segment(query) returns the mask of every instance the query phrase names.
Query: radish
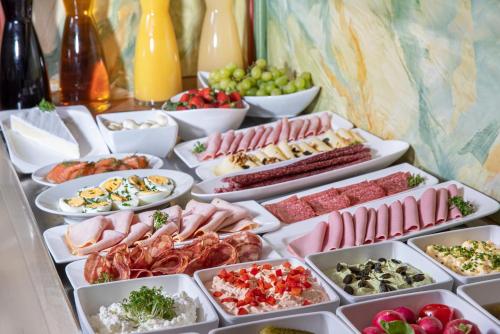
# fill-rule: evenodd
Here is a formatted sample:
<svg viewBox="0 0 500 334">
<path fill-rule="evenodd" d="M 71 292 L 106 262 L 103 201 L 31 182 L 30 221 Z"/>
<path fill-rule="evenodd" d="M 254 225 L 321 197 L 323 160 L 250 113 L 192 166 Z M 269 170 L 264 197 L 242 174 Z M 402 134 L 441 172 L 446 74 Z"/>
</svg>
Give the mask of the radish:
<svg viewBox="0 0 500 334">
<path fill-rule="evenodd" d="M 398 321 L 406 322 L 404 317 L 399 313 L 392 310 L 384 310 L 379 312 L 374 316 L 372 320 L 372 324 L 380 329 L 385 330 L 382 326 L 381 321 L 387 322 Z"/>
<path fill-rule="evenodd" d="M 473 323 L 467 320 L 463 319 L 457 319 L 451 321 L 447 324 L 443 333 L 444 334 L 479 334 L 481 333 L 478 327 Z"/>
<path fill-rule="evenodd" d="M 377 327 L 371 326 L 363 329 L 362 334 L 385 334 L 385 332 Z"/>
<path fill-rule="evenodd" d="M 403 317 L 408 323 L 412 324 L 416 323 L 416 316 L 414 312 L 410 309 L 407 307 L 401 306 L 394 309 L 394 311 L 398 313 L 403 316 Z"/>
<path fill-rule="evenodd" d="M 427 334 L 442 334 L 443 332 L 443 326 L 441 322 L 438 318 L 432 316 L 428 316 L 426 317 L 420 318 L 417 323 L 425 332 Z"/>
<path fill-rule="evenodd" d="M 426 333 L 423 328 L 418 325 L 414 324 L 410 324 L 410 325 L 414 332 L 414 334 L 426 334 Z"/>
</svg>

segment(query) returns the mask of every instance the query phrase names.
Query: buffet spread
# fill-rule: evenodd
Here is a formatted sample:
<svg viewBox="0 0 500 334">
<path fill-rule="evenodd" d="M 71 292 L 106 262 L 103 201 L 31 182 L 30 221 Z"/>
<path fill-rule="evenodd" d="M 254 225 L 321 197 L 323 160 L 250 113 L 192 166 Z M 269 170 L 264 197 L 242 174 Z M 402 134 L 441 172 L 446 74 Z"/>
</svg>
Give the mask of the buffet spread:
<svg viewBox="0 0 500 334">
<path fill-rule="evenodd" d="M 13 167 L 21 174 L 28 174 L 39 187 L 34 199 L 36 217 L 42 212 L 58 221 L 56 226 L 43 230 L 43 239 L 55 263 L 65 266 L 64 274 L 74 289 L 74 298 L 82 331 L 90 333 L 142 333 L 152 331 L 167 333 L 278 333 L 450 334 L 498 333 L 500 321 L 494 310 L 499 298 L 486 300 L 474 285 L 500 287 L 500 228 L 494 225 L 448 231 L 499 211 L 499 202 L 457 181 L 442 182 L 423 170 L 406 163 L 391 165 L 404 155 L 409 146 L 406 142 L 378 138 L 328 110 L 303 116 L 273 114 L 272 105 L 265 110 L 279 119 L 251 127 L 239 128 L 247 111 L 260 101 L 297 95 L 314 88 L 306 75 L 297 77 L 305 82 L 303 89 L 296 93 L 287 81 L 281 91 L 255 92 L 256 97 L 216 93 L 223 82 L 203 72 L 199 75 L 206 88 L 184 92 L 164 105 L 163 110 L 98 115 L 97 123 L 84 106 L 47 108 L 46 104 L 30 109 L 1 113 L 0 124 Z M 208 111 L 243 113 L 239 120 L 219 121 Z M 209 133 L 195 131 L 198 125 L 206 123 Z M 458 286 L 458 296 L 450 291 Z M 178 135 L 187 141 L 177 142 Z"/>
</svg>

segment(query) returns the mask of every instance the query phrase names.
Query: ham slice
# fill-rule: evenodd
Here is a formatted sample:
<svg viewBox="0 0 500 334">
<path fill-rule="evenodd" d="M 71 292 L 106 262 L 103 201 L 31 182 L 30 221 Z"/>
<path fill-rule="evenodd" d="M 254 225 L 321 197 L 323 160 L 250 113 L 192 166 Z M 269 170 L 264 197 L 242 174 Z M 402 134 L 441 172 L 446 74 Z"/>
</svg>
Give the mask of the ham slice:
<svg viewBox="0 0 500 334">
<path fill-rule="evenodd" d="M 389 211 L 390 211 L 390 222 L 389 235 L 392 239 L 392 237 L 400 236 L 402 235 L 404 230 L 403 225 L 403 213 L 402 206 L 400 201 L 393 201 L 395 202 L 391 203 Z"/>
<path fill-rule="evenodd" d="M 209 232 L 213 232 L 218 230 L 219 226 L 221 225 L 224 220 L 230 216 L 230 212 L 226 210 L 217 210 L 210 218 L 207 222 L 206 224 L 201 227 L 195 232 L 195 236 L 200 236 Z"/>
<path fill-rule="evenodd" d="M 375 209 L 371 208 L 368 211 L 368 223 L 364 244 L 369 244 L 374 243 L 376 239 L 375 237 L 376 233 L 377 217 L 377 213 Z"/>
<path fill-rule="evenodd" d="M 218 132 L 215 133 L 210 135 L 207 140 L 207 147 L 205 151 L 200 156 L 201 160 L 205 160 L 214 159 L 216 156 L 219 149 L 221 145 L 222 139 L 221 134 Z"/>
<path fill-rule="evenodd" d="M 428 188 L 422 195 L 419 201 L 419 211 L 421 219 L 421 228 L 424 228 L 435 225 L 436 211 L 436 190 L 433 188 Z"/>
<path fill-rule="evenodd" d="M 155 211 L 156 210 L 149 210 L 151 211 L 147 211 L 137 214 L 135 220 L 138 220 L 136 221 L 141 222 L 151 227 L 153 226 L 153 215 Z"/>
<path fill-rule="evenodd" d="M 109 222 L 109 226 L 114 230 L 121 233 L 126 234 L 128 234 L 130 226 L 132 222 L 134 215 L 133 211 L 127 210 L 123 210 L 125 211 L 119 211 L 110 215 L 106 216 L 106 218 Z"/>
<path fill-rule="evenodd" d="M 206 222 L 216 211 L 218 209 L 212 204 L 199 202 L 195 200 L 191 200 L 186 204 L 184 215 L 188 215 L 193 213 L 199 215 L 203 217 L 203 219 L 202 223 Z"/>
<path fill-rule="evenodd" d="M 173 222 L 168 222 L 162 226 L 158 229 L 148 238 L 144 240 L 137 242 L 137 246 L 138 245 L 143 247 L 151 245 L 156 239 L 163 235 L 168 235 L 170 236 L 177 232 L 178 232 L 178 226 Z"/>
<path fill-rule="evenodd" d="M 98 216 L 85 220 L 79 223 L 69 225 L 66 231 L 65 240 L 72 253 L 76 252 L 80 248 L 88 246 L 96 243 L 100 238 L 102 234 L 108 223 L 108 221 L 102 216 Z"/>
<path fill-rule="evenodd" d="M 381 240 L 385 240 L 388 238 L 389 228 L 389 212 L 387 205 L 383 204 L 377 209 L 377 217 L 376 236 L 376 240 L 381 241 Z"/>
<path fill-rule="evenodd" d="M 330 114 L 326 112 L 325 112 L 320 115 L 320 125 L 319 134 L 321 134 L 325 132 L 331 128 L 331 125 Z"/>
<path fill-rule="evenodd" d="M 249 218 L 250 214 L 248 210 L 236 204 L 230 203 L 221 199 L 215 198 L 217 199 L 212 200 L 211 204 L 213 204 L 217 209 L 222 210 L 228 210 L 231 214 L 219 227 L 219 229 L 229 226 L 245 218 Z"/>
<path fill-rule="evenodd" d="M 187 239 L 193 235 L 196 230 L 200 227 L 206 218 L 203 216 L 199 214 L 193 213 L 182 218 L 181 227 L 180 233 L 173 238 L 177 241 L 183 241 Z"/>
<path fill-rule="evenodd" d="M 102 234 L 100 239 L 97 243 L 78 249 L 75 255 L 82 256 L 95 252 L 99 252 L 103 250 L 111 247 L 119 243 L 125 236 L 125 234 L 112 230 L 105 230 Z"/>
<path fill-rule="evenodd" d="M 354 215 L 355 229 L 355 245 L 358 246 L 364 244 L 366 236 L 366 233 L 368 221 L 368 211 L 366 207 L 361 207 L 357 208 Z"/>
<path fill-rule="evenodd" d="M 294 141 L 298 139 L 299 134 L 303 126 L 304 120 L 302 119 L 297 119 L 293 121 L 292 120 L 291 125 L 290 132 L 288 136 L 288 140 L 290 141 Z"/>
<path fill-rule="evenodd" d="M 436 220 L 436 224 L 440 224 L 446 222 L 448 218 L 449 205 L 448 204 L 448 190 L 443 188 L 442 188 L 437 191 L 437 205 Z"/>
<path fill-rule="evenodd" d="M 266 127 L 256 147 L 257 148 L 262 148 L 269 144 L 267 141 L 273 131 L 273 128 L 271 127 Z"/>
<path fill-rule="evenodd" d="M 333 211 L 328 217 L 328 225 L 327 232 L 325 236 L 324 244 L 322 250 L 325 251 L 339 249 L 341 245 L 344 233 L 344 225 L 341 214 L 337 211 Z"/>
<path fill-rule="evenodd" d="M 319 222 L 313 227 L 312 231 L 296 239 L 291 241 L 288 246 L 288 250 L 293 254 L 300 258 L 303 258 L 308 255 L 314 253 L 321 252 L 323 248 L 323 242 L 328 226 L 326 222 Z"/>
<path fill-rule="evenodd" d="M 318 116 L 314 116 L 310 118 L 310 121 L 309 126 L 305 134 L 307 138 L 308 137 L 313 135 L 317 135 L 320 129 L 320 120 Z"/>
<path fill-rule="evenodd" d="M 282 125 L 281 132 L 279 136 L 278 142 L 288 142 L 288 138 L 290 133 L 290 124 L 287 117 L 286 119 L 286 117 L 282 119 Z"/>
<path fill-rule="evenodd" d="M 232 154 L 236 153 L 236 152 L 243 137 L 243 133 L 240 132 L 235 135 L 234 139 L 231 144 L 226 154 Z"/>
<path fill-rule="evenodd" d="M 248 147 L 248 150 L 254 150 L 256 147 L 257 149 L 258 144 L 264 133 L 265 129 L 263 126 L 259 126 L 255 129 L 255 133 Z"/>
<path fill-rule="evenodd" d="M 249 128 L 244 134 L 241 140 L 237 149 L 237 152 L 246 151 L 248 150 L 253 138 L 254 138 L 256 132 L 254 128 Z"/>
<path fill-rule="evenodd" d="M 234 130 L 228 130 L 224 135 L 220 146 L 216 153 L 216 156 L 227 155 L 231 146 L 232 143 L 235 137 Z"/>
<path fill-rule="evenodd" d="M 136 223 L 131 225 L 130 228 L 128 235 L 123 239 L 122 239 L 120 243 L 127 244 L 125 245 L 130 246 L 132 245 L 137 241 L 143 238 L 147 233 L 151 231 L 151 226 L 149 226 L 143 223 L 139 222 Z"/>
<path fill-rule="evenodd" d="M 343 243 L 342 247 L 344 248 L 347 247 L 351 247 L 355 245 L 355 232 L 353 220 L 352 215 L 348 212 L 343 212 L 342 214 L 344 233 Z"/>
<path fill-rule="evenodd" d="M 302 139 L 306 138 L 306 133 L 310 124 L 310 120 L 308 119 L 304 119 L 304 121 L 298 135 L 298 139 Z"/>
<path fill-rule="evenodd" d="M 274 127 L 273 130 L 268 137 L 266 141 L 266 146 L 270 144 L 277 144 L 280 138 L 280 136 L 282 128 L 282 121 L 278 121 Z"/>
<path fill-rule="evenodd" d="M 417 202 L 413 196 L 409 196 L 404 199 L 403 203 L 404 211 L 404 233 L 408 232 L 415 231 L 420 229 L 419 215 L 418 210 L 418 206 Z"/>
<path fill-rule="evenodd" d="M 448 218 L 449 219 L 457 219 L 462 217 L 462 214 L 459 209 L 454 206 L 453 206 L 449 209 Z M 449 193 L 449 198 L 455 197 L 456 196 L 460 196 L 459 191 L 456 185 L 454 184 L 452 184 L 448 186 L 447 189 Z"/>
<path fill-rule="evenodd" d="M 242 231 L 251 230 L 259 226 L 256 222 L 250 219 L 246 218 L 243 219 L 231 225 L 227 225 L 222 228 L 219 229 L 218 232 L 229 233 L 239 232 Z"/>
</svg>

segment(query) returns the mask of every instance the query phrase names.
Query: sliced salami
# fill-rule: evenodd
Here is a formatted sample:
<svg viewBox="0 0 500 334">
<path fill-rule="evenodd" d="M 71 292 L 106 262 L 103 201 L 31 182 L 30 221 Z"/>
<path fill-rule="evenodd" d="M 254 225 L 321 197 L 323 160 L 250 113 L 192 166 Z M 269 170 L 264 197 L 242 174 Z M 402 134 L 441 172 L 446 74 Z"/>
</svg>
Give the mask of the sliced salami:
<svg viewBox="0 0 500 334">
<path fill-rule="evenodd" d="M 180 273 L 183 273 L 187 266 L 189 262 L 189 258 L 180 252 L 171 252 L 170 254 L 155 262 L 151 267 L 153 274 L 157 274 L 160 273 L 164 275 Z"/>
<path fill-rule="evenodd" d="M 240 263 L 253 261 L 257 261 L 261 257 L 262 253 L 262 248 L 257 245 L 249 243 L 245 243 L 237 246 L 236 249 L 238 260 Z"/>
<path fill-rule="evenodd" d="M 207 268 L 237 263 L 238 255 L 235 248 L 231 245 L 225 242 L 221 242 L 217 245 L 215 245 L 206 250 L 205 267 L 209 267 Z"/>
</svg>

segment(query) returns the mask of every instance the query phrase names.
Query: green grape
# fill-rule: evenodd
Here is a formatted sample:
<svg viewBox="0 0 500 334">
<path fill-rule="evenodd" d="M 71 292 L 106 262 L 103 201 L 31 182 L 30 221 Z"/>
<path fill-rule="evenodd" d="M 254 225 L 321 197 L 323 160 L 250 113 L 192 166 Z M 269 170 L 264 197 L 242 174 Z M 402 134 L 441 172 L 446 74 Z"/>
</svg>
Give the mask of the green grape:
<svg viewBox="0 0 500 334">
<path fill-rule="evenodd" d="M 291 82 L 290 82 L 282 88 L 284 93 L 287 94 L 295 93 L 297 90 L 297 89 L 293 81 Z"/>
<path fill-rule="evenodd" d="M 282 87 L 288 84 L 288 77 L 287 77 L 284 75 L 281 76 L 275 80 L 276 85 L 280 87 Z"/>
<path fill-rule="evenodd" d="M 251 84 L 251 86 L 256 86 L 257 84 L 257 79 L 256 81 L 253 77 L 249 76 L 246 78 L 244 79 L 249 81 L 248 82 L 252 83 Z"/>
<path fill-rule="evenodd" d="M 255 61 L 255 65 L 260 68 L 263 69 L 266 67 L 267 63 L 265 59 L 258 59 Z"/>
<path fill-rule="evenodd" d="M 310 72 L 304 72 L 302 73 L 301 73 L 299 77 L 300 77 L 306 80 L 307 81 L 312 82 L 312 76 Z"/>
<path fill-rule="evenodd" d="M 271 73 L 266 71 L 267 72 L 263 72 L 262 75 L 262 80 L 265 81 L 271 81 L 269 80 L 273 79 L 273 77 Z"/>
<path fill-rule="evenodd" d="M 256 93 L 256 96 L 264 96 L 268 95 L 266 91 L 263 89 L 258 89 Z"/>
<path fill-rule="evenodd" d="M 252 81 L 248 78 L 244 79 L 240 84 L 242 89 L 248 90 L 249 89 L 253 86 Z"/>
<path fill-rule="evenodd" d="M 312 85 L 311 81 L 307 80 L 304 82 L 306 82 L 305 89 L 308 89 L 312 87 Z"/>
<path fill-rule="evenodd" d="M 261 68 L 257 67 L 253 67 L 255 68 L 252 68 L 251 72 L 251 76 L 255 79 L 259 79 L 261 77 L 262 73 L 262 72 Z"/>
<path fill-rule="evenodd" d="M 255 96 L 257 93 L 257 88 L 253 87 L 247 90 L 245 95 L 248 96 Z"/>
<path fill-rule="evenodd" d="M 230 81 L 226 89 L 226 91 L 233 91 L 237 89 L 237 83 L 234 81 Z"/>
<path fill-rule="evenodd" d="M 232 73 L 237 67 L 237 65 L 233 63 L 230 63 L 226 65 L 225 68 L 226 69 L 230 71 Z"/>
<path fill-rule="evenodd" d="M 234 79 L 239 80 L 243 79 L 245 75 L 245 71 L 243 69 L 239 68 L 238 68 L 234 70 L 232 75 Z"/>
<path fill-rule="evenodd" d="M 298 90 L 303 90 L 305 88 L 306 84 L 306 83 L 304 79 L 299 77 L 300 78 L 296 78 L 294 83 Z"/>
<path fill-rule="evenodd" d="M 287 74 L 287 70 L 284 66 L 283 68 L 278 69 L 278 71 L 281 75 L 282 76 Z"/>
<path fill-rule="evenodd" d="M 282 93 L 281 89 L 277 88 L 273 89 L 270 93 L 273 97 L 274 96 L 282 95 Z"/>
<path fill-rule="evenodd" d="M 219 83 L 215 83 L 215 84 L 210 85 L 211 88 L 215 90 L 220 90 L 221 88 Z"/>
<path fill-rule="evenodd" d="M 259 87 L 264 87 L 266 83 L 267 82 L 265 82 L 261 79 L 260 79 L 256 81 L 256 86 Z"/>
<path fill-rule="evenodd" d="M 275 84 L 273 82 L 269 82 L 265 87 L 265 91 L 269 94 L 275 89 L 277 88 Z"/>
<path fill-rule="evenodd" d="M 231 83 L 230 79 L 226 78 L 222 79 L 219 83 L 219 85 L 220 89 L 225 90 L 228 88 L 230 81 Z"/>
<path fill-rule="evenodd" d="M 220 70 L 220 75 L 221 79 L 230 78 L 231 74 L 231 71 L 225 68 Z"/>
<path fill-rule="evenodd" d="M 239 91 L 243 90 L 242 83 L 240 82 L 236 84 L 236 89 Z"/>
</svg>

